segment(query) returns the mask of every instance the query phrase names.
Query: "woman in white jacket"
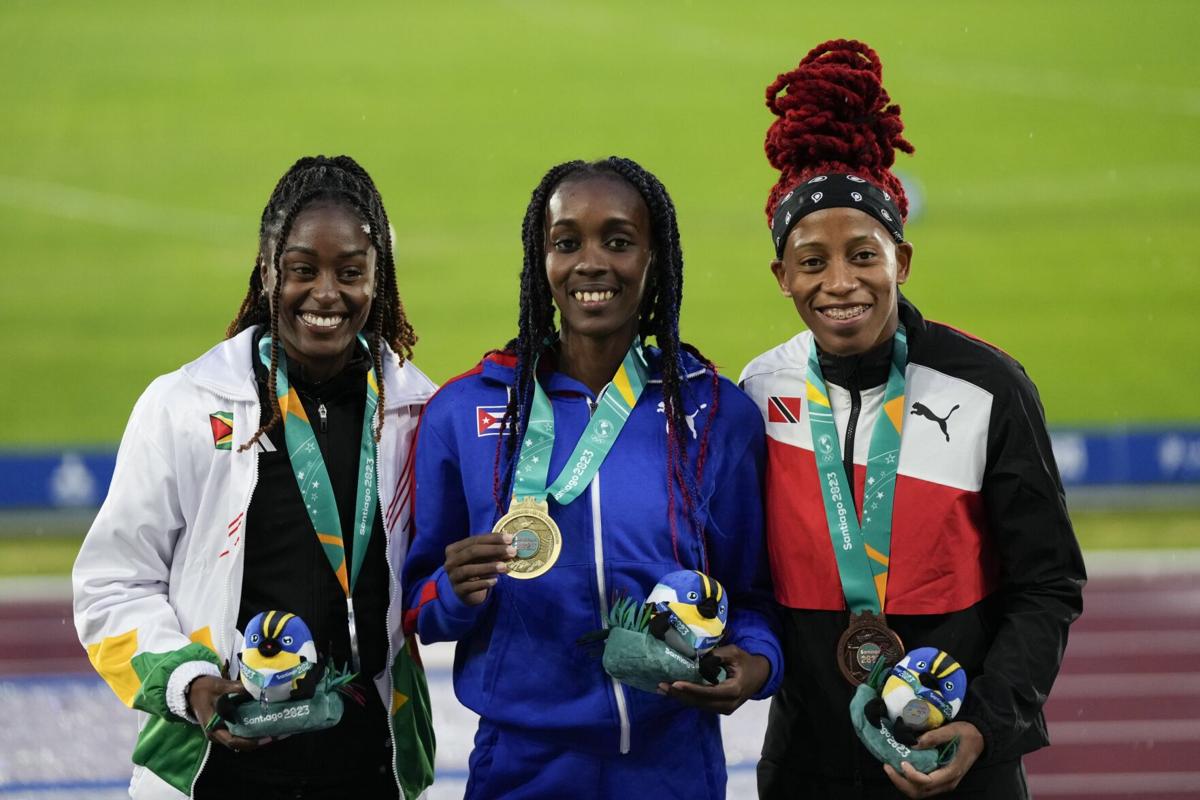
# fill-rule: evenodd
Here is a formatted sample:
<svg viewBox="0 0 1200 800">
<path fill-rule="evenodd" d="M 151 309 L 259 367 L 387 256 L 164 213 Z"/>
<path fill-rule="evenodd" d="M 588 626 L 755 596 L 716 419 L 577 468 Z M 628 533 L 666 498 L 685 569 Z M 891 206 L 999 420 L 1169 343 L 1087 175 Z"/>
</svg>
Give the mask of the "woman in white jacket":
<svg viewBox="0 0 1200 800">
<path fill-rule="evenodd" d="M 435 387 L 409 360 L 416 339 L 397 293 L 390 229 L 380 196 L 368 174 L 348 156 L 302 158 L 280 179 L 263 213 L 258 254 L 246 297 L 223 342 L 195 361 L 154 381 L 138 400 L 123 438 L 109 494 L 83 544 L 73 574 L 76 627 L 93 665 L 125 704 L 141 711 L 131 796 L 415 797 L 432 781 L 433 735 L 424 676 L 402 633 L 398 574 L 410 537 L 413 438 L 421 409 Z M 337 727 L 275 741 L 241 739 L 219 726 L 205 733 L 219 696 L 242 689 L 235 672 L 246 624 L 257 613 L 273 609 L 297 613 L 308 623 L 321 657 L 335 667 L 353 665 L 366 701 L 349 704 Z M 308 438 L 307 468 L 299 457 Z"/>
</svg>

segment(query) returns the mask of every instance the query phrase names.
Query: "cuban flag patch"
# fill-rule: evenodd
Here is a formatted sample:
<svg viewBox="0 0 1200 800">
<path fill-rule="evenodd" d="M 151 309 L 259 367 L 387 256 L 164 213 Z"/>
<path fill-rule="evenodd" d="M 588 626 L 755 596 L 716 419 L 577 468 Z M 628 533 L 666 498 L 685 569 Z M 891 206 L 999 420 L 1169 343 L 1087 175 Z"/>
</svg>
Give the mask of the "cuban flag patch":
<svg viewBox="0 0 1200 800">
<path fill-rule="evenodd" d="M 507 407 L 499 404 L 499 406 L 476 406 L 477 428 L 477 436 L 499 436 L 501 431 L 501 423 Z"/>
<path fill-rule="evenodd" d="M 801 415 L 801 397 L 768 396 L 768 423 L 798 423 Z"/>
</svg>

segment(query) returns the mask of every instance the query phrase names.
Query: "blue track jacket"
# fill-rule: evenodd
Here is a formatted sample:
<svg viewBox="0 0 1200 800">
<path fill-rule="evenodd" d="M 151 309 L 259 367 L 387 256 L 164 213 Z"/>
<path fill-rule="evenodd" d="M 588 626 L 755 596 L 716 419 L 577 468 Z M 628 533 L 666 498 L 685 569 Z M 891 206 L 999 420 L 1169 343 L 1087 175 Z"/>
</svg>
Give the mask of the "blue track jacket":
<svg viewBox="0 0 1200 800">
<path fill-rule="evenodd" d="M 661 352 L 646 346 L 651 378 L 593 482 L 578 498 L 563 507 L 549 499 L 550 512 L 563 533 L 563 552 L 548 573 L 529 581 L 502 576 L 483 604 L 472 608 L 458 600 L 443 569 L 446 546 L 471 534 L 489 533 L 500 515 L 492 495 L 499 424 L 514 377 L 514 359 L 510 354 L 491 353 L 475 369 L 447 383 L 428 403 L 419 429 L 416 459 L 415 532 L 403 571 L 407 628 L 416 630 L 424 642 L 458 640 L 453 682 L 459 701 L 492 723 L 544 734 L 566 746 L 615 755 L 634 746 L 682 746 L 686 743 L 656 741 L 654 721 L 685 708 L 675 700 L 623 686 L 608 677 L 595 653 L 575 644 L 579 636 L 599 629 L 615 595 L 645 598 L 662 575 L 681 568 L 702 569 L 704 544 L 686 521 L 681 496 L 676 498 L 678 564 L 673 553 L 667 501 L 666 420 L 662 411 Z M 731 382 L 722 378 L 701 489 L 701 509 L 711 573 L 725 586 L 732 602 L 726 641 L 770 660 L 772 674 L 755 699 L 773 695 L 782 676 L 782 657 L 766 556 L 761 486 L 764 466 L 764 423 L 756 405 Z M 546 372 L 539 377 L 553 405 L 556 436 L 550 464 L 551 479 L 561 471 L 590 417 L 591 390 L 562 373 Z M 683 406 L 702 436 L 712 398 L 712 374 L 686 354 L 689 379 Z M 689 468 L 697 462 L 698 438 L 689 441 Z"/>
</svg>

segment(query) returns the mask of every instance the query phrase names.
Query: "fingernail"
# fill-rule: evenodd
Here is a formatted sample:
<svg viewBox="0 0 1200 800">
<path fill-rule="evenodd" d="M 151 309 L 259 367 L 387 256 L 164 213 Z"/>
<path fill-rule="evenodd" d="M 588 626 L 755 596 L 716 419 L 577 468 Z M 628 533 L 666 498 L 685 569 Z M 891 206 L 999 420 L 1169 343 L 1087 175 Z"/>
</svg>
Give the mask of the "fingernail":
<svg viewBox="0 0 1200 800">
<path fill-rule="evenodd" d="M 503 533 L 503 540 L 506 544 L 510 544 L 513 540 L 513 535 L 508 533 Z"/>
<path fill-rule="evenodd" d="M 507 564 L 501 562 L 496 564 L 496 568 L 497 572 L 503 573 L 507 572 Z"/>
<path fill-rule="evenodd" d="M 511 557 L 517 556 L 517 549 L 513 546 L 509 546 L 506 550 L 506 554 Z"/>
<path fill-rule="evenodd" d="M 485 582 L 490 586 L 495 586 L 497 582 L 498 579 L 494 578 L 490 578 Z"/>
</svg>

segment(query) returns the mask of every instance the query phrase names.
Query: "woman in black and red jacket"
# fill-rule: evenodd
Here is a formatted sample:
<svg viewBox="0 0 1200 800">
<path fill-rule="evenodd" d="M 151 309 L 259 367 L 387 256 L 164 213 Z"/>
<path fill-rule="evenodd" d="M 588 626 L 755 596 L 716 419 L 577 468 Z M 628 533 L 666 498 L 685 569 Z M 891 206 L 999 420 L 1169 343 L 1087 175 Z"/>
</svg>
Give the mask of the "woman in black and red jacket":
<svg viewBox="0 0 1200 800">
<path fill-rule="evenodd" d="M 1020 798 L 1028 795 L 1020 756 L 1048 744 L 1043 706 L 1060 665 L 1070 623 L 1081 613 L 1084 565 L 1072 528 L 1036 389 L 1018 362 L 997 348 L 958 330 L 926 320 L 898 291 L 910 274 L 913 250 L 902 231 L 908 200 L 891 169 L 895 149 L 912 152 L 895 106 L 881 85 L 881 65 L 874 51 L 860 42 L 837 40 L 820 45 L 767 89 L 768 105 L 778 118 L 767 133 L 767 157 L 781 173 L 766 205 L 776 251 L 771 267 L 783 294 L 791 298 L 808 330 L 757 358 L 743 372 L 742 383 L 768 421 L 768 542 L 777 599 L 785 609 L 785 682 L 773 702 L 758 778 L 761 797 L 878 798 L 952 793 L 960 797 Z M 926 645 L 947 651 L 965 668 L 970 684 L 956 719 L 922 736 L 917 747 L 933 747 L 959 737 L 954 761 L 928 775 L 881 766 L 857 740 L 847 711 L 854 688 L 839 668 L 839 643 L 850 621 L 837 551 L 853 545 L 827 516 L 827 469 L 818 472 L 816 450 L 837 454 L 858 521 L 891 503 L 890 552 L 865 551 L 883 567 L 875 579 L 883 620 L 909 650 Z M 898 465 L 878 484 L 871 441 L 880 417 L 895 430 Z M 814 403 L 826 406 L 839 451 L 808 413 Z M 891 383 L 893 355 L 908 346 Z"/>
</svg>

